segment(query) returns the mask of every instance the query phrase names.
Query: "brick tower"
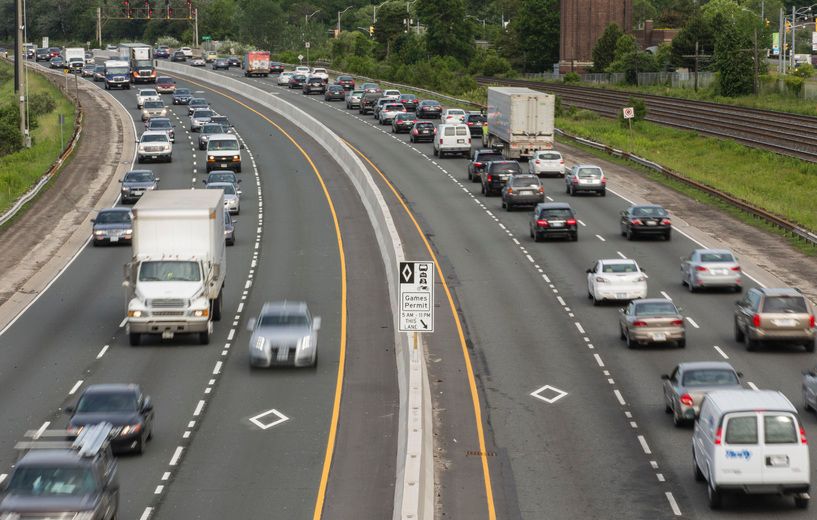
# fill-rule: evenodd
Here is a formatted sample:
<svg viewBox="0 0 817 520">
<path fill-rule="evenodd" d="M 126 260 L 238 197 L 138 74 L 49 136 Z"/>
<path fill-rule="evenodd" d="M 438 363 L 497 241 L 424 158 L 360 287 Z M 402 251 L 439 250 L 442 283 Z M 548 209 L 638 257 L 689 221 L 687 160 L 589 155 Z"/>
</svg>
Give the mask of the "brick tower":
<svg viewBox="0 0 817 520">
<path fill-rule="evenodd" d="M 592 50 L 596 42 L 609 24 L 615 23 L 626 32 L 631 32 L 632 26 L 632 0 L 561 0 L 560 23 L 561 27 L 560 36 L 560 69 L 562 73 L 573 71 L 581 72 L 592 66 Z"/>
</svg>

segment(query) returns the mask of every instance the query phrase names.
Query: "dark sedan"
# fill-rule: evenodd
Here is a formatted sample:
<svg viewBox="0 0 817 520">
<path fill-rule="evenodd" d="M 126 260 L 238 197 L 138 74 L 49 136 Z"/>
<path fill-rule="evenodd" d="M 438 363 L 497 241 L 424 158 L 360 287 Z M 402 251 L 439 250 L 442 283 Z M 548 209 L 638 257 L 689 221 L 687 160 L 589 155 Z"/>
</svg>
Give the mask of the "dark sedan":
<svg viewBox="0 0 817 520">
<path fill-rule="evenodd" d="M 192 98 L 192 93 L 190 89 L 186 88 L 177 88 L 172 95 L 173 105 L 187 105 Z"/>
<path fill-rule="evenodd" d="M 154 57 L 157 58 L 162 58 L 166 59 L 170 57 L 170 49 L 167 47 L 162 46 L 157 48 L 156 48 L 154 52 Z"/>
<path fill-rule="evenodd" d="M 578 240 L 577 221 L 576 216 L 568 203 L 552 203 L 541 203 L 536 206 L 532 214 L 529 226 L 531 238 L 538 242 L 547 237 L 565 237 L 572 241 Z"/>
<path fill-rule="evenodd" d="M 104 65 L 95 65 L 93 76 L 93 82 L 105 82 L 105 69 Z"/>
<path fill-rule="evenodd" d="M 392 121 L 392 133 L 410 133 L 416 121 L 416 118 L 414 114 L 406 113 L 397 113 Z"/>
<path fill-rule="evenodd" d="M 100 210 L 95 219 L 91 221 L 93 225 L 92 230 L 93 238 L 92 242 L 93 246 L 107 244 L 130 243 L 132 239 L 132 215 L 130 209 L 118 207 Z"/>
<path fill-rule="evenodd" d="M 156 117 L 149 119 L 146 123 L 145 130 L 156 130 L 165 131 L 168 135 L 171 142 L 175 143 L 175 126 L 169 118 L 165 117 Z"/>
<path fill-rule="evenodd" d="M 524 174 L 518 174 L 512 176 L 502 189 L 501 195 L 503 208 L 510 212 L 515 208 L 521 206 L 532 206 L 544 202 L 545 195 L 543 187 L 538 177 L 534 175 Z"/>
<path fill-rule="evenodd" d="M 229 61 L 225 58 L 218 58 L 212 62 L 212 69 L 215 70 L 228 70 L 230 66 Z"/>
<path fill-rule="evenodd" d="M 331 85 L 327 87 L 324 97 L 325 101 L 345 101 L 346 91 L 341 85 Z"/>
<path fill-rule="evenodd" d="M 175 51 L 172 55 L 171 57 L 171 61 L 176 62 L 186 62 L 187 59 L 185 54 L 181 51 Z"/>
<path fill-rule="evenodd" d="M 308 95 L 314 92 L 317 92 L 323 95 L 326 91 L 326 86 L 323 81 L 321 77 L 313 76 L 307 78 L 302 87 L 303 94 Z"/>
<path fill-rule="evenodd" d="M 416 108 L 417 117 L 427 119 L 440 119 L 442 111 L 442 106 L 437 100 L 424 100 L 419 102 Z"/>
<path fill-rule="evenodd" d="M 69 421 L 68 431 L 76 432 L 86 426 L 107 422 L 114 426 L 111 435 L 111 448 L 115 451 L 126 451 L 141 454 L 147 441 L 151 440 L 154 415 L 153 405 L 149 396 L 144 395 L 137 384 L 98 384 L 89 386 L 80 397 L 76 406 L 67 406 L 64 410 L 72 415 Z"/>
<path fill-rule="evenodd" d="M 81 72 L 81 76 L 84 77 L 93 77 L 96 69 L 96 65 L 92 64 L 87 64 L 82 67 Z"/>
<path fill-rule="evenodd" d="M 421 142 L 432 142 L 434 138 L 434 126 L 432 122 L 416 121 L 414 124 L 410 132 L 410 141 L 414 143 Z"/>
<path fill-rule="evenodd" d="M 485 116 L 481 114 L 475 113 L 471 113 L 466 115 L 465 119 L 465 123 L 469 128 L 470 133 L 472 137 L 482 137 L 483 133 L 483 125 L 487 124 L 487 120 Z"/>
<path fill-rule="evenodd" d="M 283 64 L 279 62 L 270 62 L 270 73 L 273 74 L 280 74 L 280 73 L 284 72 L 285 68 Z"/>
<path fill-rule="evenodd" d="M 307 79 L 306 75 L 302 74 L 293 74 L 289 80 L 288 88 L 293 89 L 302 88 L 305 83 Z"/>
<path fill-rule="evenodd" d="M 50 68 L 56 68 L 54 69 L 63 68 L 65 64 L 64 60 L 61 56 L 57 56 L 50 59 Z"/>
<path fill-rule="evenodd" d="M 341 86 L 345 90 L 354 90 L 355 86 L 355 81 L 353 77 L 348 75 L 341 75 L 336 78 L 335 84 Z"/>
<path fill-rule="evenodd" d="M 405 107 L 407 111 L 411 112 L 415 112 L 419 103 L 419 101 L 415 95 L 411 94 L 401 94 L 397 100 Z"/>
<path fill-rule="evenodd" d="M 148 170 L 133 170 L 126 173 L 124 177 L 121 181 L 121 200 L 123 204 L 136 203 L 146 191 L 154 190 L 158 188 L 159 178 L 155 177 L 152 171 Z"/>
<path fill-rule="evenodd" d="M 51 59 L 51 54 L 48 48 L 40 48 L 35 51 L 35 61 L 47 61 Z"/>
<path fill-rule="evenodd" d="M 224 215 L 224 219 L 225 231 L 224 229 L 225 242 L 227 246 L 233 246 L 235 243 L 235 224 L 239 221 L 233 218 L 229 211 L 225 211 Z"/>
<path fill-rule="evenodd" d="M 242 65 L 242 61 L 240 57 L 233 55 L 227 58 L 228 65 L 231 67 L 241 67 Z"/>
<path fill-rule="evenodd" d="M 487 196 L 494 194 L 500 194 L 503 187 L 512 175 L 517 175 L 522 173 L 520 165 L 516 160 L 498 160 L 489 162 L 484 166 L 483 173 L 480 175 L 482 184 L 482 193 Z"/>
<path fill-rule="evenodd" d="M 658 205 L 634 205 L 624 210 L 620 214 L 620 233 L 630 241 L 639 235 L 656 235 L 661 236 L 666 240 L 670 240 L 672 224 L 668 212 L 662 207 Z"/>
</svg>

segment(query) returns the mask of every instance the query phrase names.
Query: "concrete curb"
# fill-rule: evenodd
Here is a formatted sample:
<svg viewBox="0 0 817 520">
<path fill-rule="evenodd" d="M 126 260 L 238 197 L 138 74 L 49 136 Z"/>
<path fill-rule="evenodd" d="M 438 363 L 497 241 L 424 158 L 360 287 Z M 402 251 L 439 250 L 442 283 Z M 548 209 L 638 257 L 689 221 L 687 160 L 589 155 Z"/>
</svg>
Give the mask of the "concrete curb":
<svg viewBox="0 0 817 520">
<path fill-rule="evenodd" d="M 392 308 L 401 413 L 399 421 L 397 464 L 393 519 L 432 519 L 434 512 L 434 479 L 430 390 L 425 363 L 424 345 L 420 345 L 418 355 L 412 357 L 407 334 L 398 332 L 398 294 L 397 267 L 405 258 L 402 243 L 385 199 L 360 158 L 334 133 L 319 121 L 302 110 L 263 90 L 222 75 L 169 62 L 159 62 L 159 70 L 185 76 L 198 81 L 205 81 L 248 97 L 286 118 L 307 132 L 336 159 L 352 182 L 359 194 L 375 231 L 387 275 Z"/>
</svg>

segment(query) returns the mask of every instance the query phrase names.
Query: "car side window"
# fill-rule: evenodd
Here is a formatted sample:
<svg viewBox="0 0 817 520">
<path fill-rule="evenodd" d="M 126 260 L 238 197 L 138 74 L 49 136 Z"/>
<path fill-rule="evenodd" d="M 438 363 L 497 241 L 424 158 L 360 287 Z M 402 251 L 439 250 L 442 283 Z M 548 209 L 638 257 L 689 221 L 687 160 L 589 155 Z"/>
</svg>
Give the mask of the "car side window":
<svg viewBox="0 0 817 520">
<path fill-rule="evenodd" d="M 749 307 L 753 310 L 757 310 L 759 307 L 760 302 L 761 298 L 760 294 L 756 292 L 752 292 L 748 295 L 749 299 Z"/>
</svg>

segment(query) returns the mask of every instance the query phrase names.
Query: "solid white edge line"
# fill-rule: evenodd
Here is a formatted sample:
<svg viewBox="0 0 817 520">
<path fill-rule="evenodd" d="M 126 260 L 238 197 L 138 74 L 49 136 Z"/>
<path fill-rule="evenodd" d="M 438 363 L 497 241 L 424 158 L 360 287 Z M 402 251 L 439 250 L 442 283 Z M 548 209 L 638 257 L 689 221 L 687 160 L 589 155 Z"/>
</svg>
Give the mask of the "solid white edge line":
<svg viewBox="0 0 817 520">
<path fill-rule="evenodd" d="M 682 516 L 682 513 L 671 491 L 666 491 L 665 495 L 675 516 Z"/>
</svg>

